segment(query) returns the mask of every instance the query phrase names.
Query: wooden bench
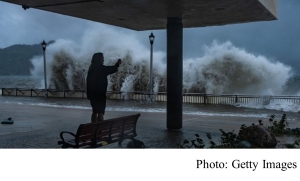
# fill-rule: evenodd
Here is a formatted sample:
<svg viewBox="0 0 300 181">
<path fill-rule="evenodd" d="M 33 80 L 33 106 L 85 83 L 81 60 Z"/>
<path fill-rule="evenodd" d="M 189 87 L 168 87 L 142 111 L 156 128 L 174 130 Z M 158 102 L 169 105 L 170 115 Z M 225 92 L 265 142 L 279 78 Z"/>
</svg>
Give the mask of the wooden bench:
<svg viewBox="0 0 300 181">
<path fill-rule="evenodd" d="M 57 144 L 62 145 L 62 148 L 93 148 L 100 147 L 104 146 L 108 144 L 117 142 L 121 144 L 123 140 L 128 139 L 134 140 L 137 135 L 136 131 L 136 127 L 137 121 L 140 115 L 140 114 L 133 115 L 115 118 L 96 123 L 92 123 L 80 124 L 77 130 L 76 134 L 70 132 L 64 131 L 60 133 L 61 142 L 60 140 Z M 66 139 L 66 133 L 69 137 L 69 139 Z"/>
</svg>

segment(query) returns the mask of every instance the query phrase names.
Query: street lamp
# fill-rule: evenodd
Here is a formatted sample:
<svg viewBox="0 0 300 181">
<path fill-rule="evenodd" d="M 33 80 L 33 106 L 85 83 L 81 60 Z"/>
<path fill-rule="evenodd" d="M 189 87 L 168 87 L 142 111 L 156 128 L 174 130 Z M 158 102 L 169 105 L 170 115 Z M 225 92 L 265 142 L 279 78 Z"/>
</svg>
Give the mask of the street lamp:
<svg viewBox="0 0 300 181">
<path fill-rule="evenodd" d="M 41 44 L 43 49 L 44 63 L 44 72 L 45 86 L 45 97 L 48 97 L 47 86 L 46 70 L 46 60 L 45 53 L 47 44 L 46 44 L 44 40 L 43 41 Z"/>
<path fill-rule="evenodd" d="M 150 100 L 152 103 L 153 99 L 153 92 L 152 94 L 153 90 L 152 83 L 153 83 L 152 76 L 152 72 L 153 56 L 153 45 L 155 37 L 151 31 L 151 33 L 149 37 L 151 47 L 150 56 Z"/>
<path fill-rule="evenodd" d="M 86 92 L 85 88 L 86 90 L 85 83 L 85 69 L 83 69 L 82 72 L 82 76 L 83 82 L 82 80 L 83 84 L 83 91 Z"/>
</svg>

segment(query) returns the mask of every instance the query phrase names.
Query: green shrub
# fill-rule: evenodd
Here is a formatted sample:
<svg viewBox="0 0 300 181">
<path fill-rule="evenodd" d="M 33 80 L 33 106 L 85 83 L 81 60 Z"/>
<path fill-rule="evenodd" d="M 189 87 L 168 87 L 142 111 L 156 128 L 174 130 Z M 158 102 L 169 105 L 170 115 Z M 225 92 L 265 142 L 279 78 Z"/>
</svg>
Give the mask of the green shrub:
<svg viewBox="0 0 300 181">
<path fill-rule="evenodd" d="M 251 148 L 251 143 L 246 140 L 242 140 L 240 136 L 244 133 L 243 132 L 247 127 L 244 123 L 240 128 L 238 135 L 234 133 L 234 131 L 229 132 L 225 132 L 222 128 L 218 130 L 222 133 L 220 139 L 220 144 L 217 144 L 214 142 L 210 133 L 206 133 L 206 138 L 207 136 L 210 146 L 207 147 L 210 148 Z M 280 120 L 278 121 L 275 120 L 275 115 L 271 115 L 269 119 L 270 126 L 267 127 L 270 132 L 277 136 L 281 136 L 285 135 L 299 137 L 300 135 L 300 128 L 296 128 L 292 129 L 288 128 L 289 122 L 288 124 L 286 114 L 283 114 Z M 191 140 L 192 141 L 184 140 L 182 144 L 178 144 L 178 148 L 205 148 L 205 144 L 198 134 L 195 134 L 195 139 Z M 296 140 L 293 144 L 285 144 L 286 148 L 298 148 L 300 145 L 300 140 Z M 259 125 L 263 125 L 262 120 L 259 120 Z M 251 125 L 255 125 L 254 123 Z"/>
</svg>

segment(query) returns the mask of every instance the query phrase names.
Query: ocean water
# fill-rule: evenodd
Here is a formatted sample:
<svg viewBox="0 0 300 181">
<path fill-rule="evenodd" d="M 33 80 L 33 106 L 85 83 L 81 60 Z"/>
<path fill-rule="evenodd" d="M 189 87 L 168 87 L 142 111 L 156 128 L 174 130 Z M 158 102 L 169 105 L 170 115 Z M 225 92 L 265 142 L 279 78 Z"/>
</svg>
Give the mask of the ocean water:
<svg viewBox="0 0 300 181">
<path fill-rule="evenodd" d="M 32 89 L 45 88 L 42 86 L 44 83 L 44 77 L 42 76 L 0 76 L 0 88 L 34 88 Z"/>
</svg>

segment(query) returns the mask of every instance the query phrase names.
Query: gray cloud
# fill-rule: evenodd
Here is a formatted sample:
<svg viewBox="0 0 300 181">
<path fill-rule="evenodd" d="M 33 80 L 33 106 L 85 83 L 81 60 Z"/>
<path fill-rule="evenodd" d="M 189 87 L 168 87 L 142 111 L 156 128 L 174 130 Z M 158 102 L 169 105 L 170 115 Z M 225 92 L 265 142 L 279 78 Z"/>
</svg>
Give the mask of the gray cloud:
<svg viewBox="0 0 300 181">
<path fill-rule="evenodd" d="M 45 39 L 49 40 L 61 38 L 70 39 L 76 39 L 81 36 L 83 31 L 84 31 L 85 27 L 89 26 L 92 22 L 76 18 L 43 11 L 34 9 L 29 9 L 25 11 L 21 6 L 14 5 L 8 3 L 0 2 L 0 30 L 1 28 L 0 39 L 1 39 L 0 46 L 3 48 L 15 44 L 31 44 L 38 43 Z"/>
<path fill-rule="evenodd" d="M 249 52 L 266 56 L 270 58 L 274 61 L 279 61 L 292 67 L 296 73 L 300 75 L 300 50 L 299 52 L 300 43 L 299 39 L 300 25 L 298 22 L 300 2 L 299 0 L 279 0 L 279 16 L 277 21 L 259 22 L 211 27 L 184 29 L 184 58 L 190 58 L 201 57 L 203 54 L 202 46 L 211 44 L 214 39 L 220 42 L 230 41 L 236 46 L 244 49 Z M 66 39 L 71 39 L 77 42 L 81 38 L 85 30 L 96 22 L 89 21 L 80 19 L 48 12 L 32 9 L 24 10 L 19 6 L 3 2 L 0 2 L 0 49 L 15 44 L 32 44 L 41 42 L 43 39 L 48 40 L 53 40 L 61 38 Z M 156 35 L 154 46 L 154 50 L 166 51 L 166 30 L 157 30 L 152 32 Z M 130 34 L 134 33 L 145 46 L 150 46 L 148 37 L 152 31 L 145 31 L 141 32 L 110 26 L 111 27 Z"/>
</svg>

